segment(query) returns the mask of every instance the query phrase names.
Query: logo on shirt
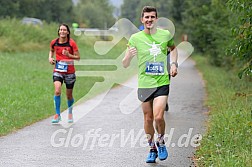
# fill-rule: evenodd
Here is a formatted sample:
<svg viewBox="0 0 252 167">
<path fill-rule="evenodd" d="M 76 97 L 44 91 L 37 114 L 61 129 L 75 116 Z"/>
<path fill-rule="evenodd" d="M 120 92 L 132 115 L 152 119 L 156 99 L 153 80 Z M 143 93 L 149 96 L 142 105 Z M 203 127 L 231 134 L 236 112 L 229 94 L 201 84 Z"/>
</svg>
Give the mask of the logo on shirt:
<svg viewBox="0 0 252 167">
<path fill-rule="evenodd" d="M 150 44 L 146 42 L 145 43 L 150 46 L 152 47 L 149 49 L 150 55 L 153 55 L 154 57 L 154 63 L 156 60 L 156 55 L 157 57 L 160 53 L 161 55 L 161 44 L 163 43 L 157 44 L 155 44 L 154 40 L 152 44 Z"/>
</svg>

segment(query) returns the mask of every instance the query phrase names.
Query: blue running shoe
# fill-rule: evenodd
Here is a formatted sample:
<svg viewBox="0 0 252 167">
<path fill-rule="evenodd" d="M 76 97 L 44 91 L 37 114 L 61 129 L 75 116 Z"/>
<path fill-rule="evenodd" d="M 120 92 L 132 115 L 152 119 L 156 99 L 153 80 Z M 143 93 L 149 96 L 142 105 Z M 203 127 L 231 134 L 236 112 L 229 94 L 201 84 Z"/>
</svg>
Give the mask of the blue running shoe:
<svg viewBox="0 0 252 167">
<path fill-rule="evenodd" d="M 165 144 L 161 144 L 158 142 L 156 142 L 156 146 L 158 151 L 158 156 L 161 161 L 165 160 L 166 158 L 167 160 L 168 155 L 167 148 L 166 150 L 166 145 Z"/>
<path fill-rule="evenodd" d="M 54 123 L 59 123 L 60 120 L 61 122 L 61 116 L 57 114 L 55 115 L 54 116 L 54 117 L 51 122 Z"/>
<path fill-rule="evenodd" d="M 151 149 L 147 157 L 146 162 L 147 163 L 155 163 L 156 158 L 158 157 L 157 152 L 157 150 L 155 149 Z"/>
</svg>

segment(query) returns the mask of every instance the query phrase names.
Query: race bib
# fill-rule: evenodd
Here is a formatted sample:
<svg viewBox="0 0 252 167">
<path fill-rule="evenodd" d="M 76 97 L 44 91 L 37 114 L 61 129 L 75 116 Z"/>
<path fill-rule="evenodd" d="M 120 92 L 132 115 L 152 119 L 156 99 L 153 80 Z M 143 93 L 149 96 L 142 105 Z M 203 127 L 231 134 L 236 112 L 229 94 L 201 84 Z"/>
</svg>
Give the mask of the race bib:
<svg viewBox="0 0 252 167">
<path fill-rule="evenodd" d="M 164 75 L 164 62 L 146 62 L 146 68 L 145 73 L 149 75 Z"/>
<path fill-rule="evenodd" d="M 67 72 L 68 68 L 68 64 L 66 62 L 58 61 L 57 63 L 56 61 L 55 70 L 55 71 L 62 72 Z"/>
</svg>

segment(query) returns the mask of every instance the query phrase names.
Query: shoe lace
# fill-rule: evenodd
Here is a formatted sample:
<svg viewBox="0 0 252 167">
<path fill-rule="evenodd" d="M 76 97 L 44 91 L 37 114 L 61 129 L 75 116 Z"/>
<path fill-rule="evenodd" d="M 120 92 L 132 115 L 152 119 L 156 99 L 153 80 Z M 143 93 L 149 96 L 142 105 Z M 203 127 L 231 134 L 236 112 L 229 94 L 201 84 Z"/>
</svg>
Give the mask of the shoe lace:
<svg viewBox="0 0 252 167">
<path fill-rule="evenodd" d="M 149 155 L 149 158 L 155 157 L 155 153 L 153 152 L 152 151 Z"/>
<path fill-rule="evenodd" d="M 165 147 L 164 146 L 160 146 L 160 153 L 166 152 L 165 151 Z"/>
<path fill-rule="evenodd" d="M 150 159 L 151 157 L 155 157 L 156 155 L 156 151 L 152 150 L 151 150 L 149 155 Z"/>
</svg>

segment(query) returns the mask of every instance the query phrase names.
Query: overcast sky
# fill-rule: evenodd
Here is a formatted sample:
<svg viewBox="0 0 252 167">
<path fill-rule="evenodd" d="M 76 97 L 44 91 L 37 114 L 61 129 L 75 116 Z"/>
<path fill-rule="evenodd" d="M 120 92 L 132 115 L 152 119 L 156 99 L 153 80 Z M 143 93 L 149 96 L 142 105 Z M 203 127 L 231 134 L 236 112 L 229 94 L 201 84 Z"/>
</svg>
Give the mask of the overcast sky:
<svg viewBox="0 0 252 167">
<path fill-rule="evenodd" d="M 123 0 L 109 0 L 114 6 L 119 8 L 122 4 L 123 2 Z M 78 1 L 79 0 L 72 0 L 75 5 Z"/>
</svg>

